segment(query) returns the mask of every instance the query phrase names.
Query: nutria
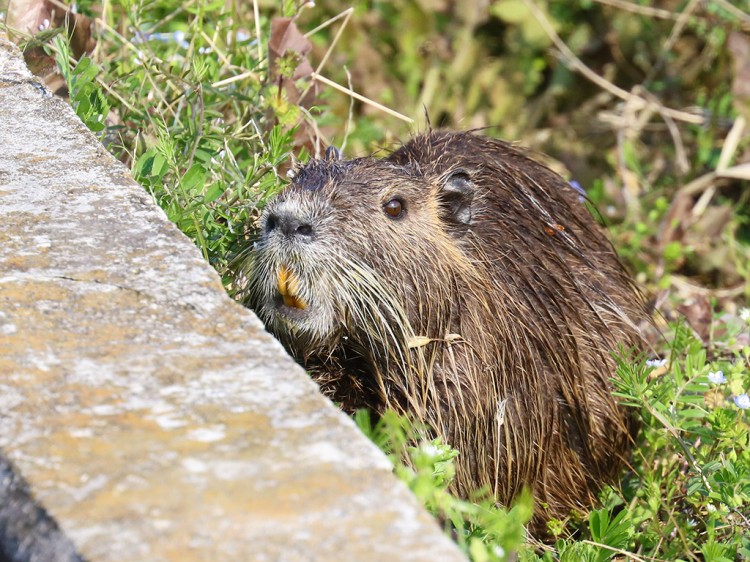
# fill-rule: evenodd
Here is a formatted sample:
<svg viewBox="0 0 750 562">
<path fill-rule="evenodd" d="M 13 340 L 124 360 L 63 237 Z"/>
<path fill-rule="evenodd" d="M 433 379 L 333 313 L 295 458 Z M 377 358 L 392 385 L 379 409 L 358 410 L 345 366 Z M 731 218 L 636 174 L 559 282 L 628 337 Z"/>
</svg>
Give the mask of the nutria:
<svg viewBox="0 0 750 562">
<path fill-rule="evenodd" d="M 376 413 L 391 409 L 411 415 L 459 450 L 454 489 L 464 497 L 482 487 L 506 506 L 525 485 L 535 494 L 537 528 L 550 517 L 560 518 L 591 505 L 602 484 L 614 480 L 625 462 L 635 429 L 633 418 L 612 394 L 616 364 L 613 351 L 643 348 L 637 325 L 646 315 L 642 301 L 603 232 L 586 207 L 580 194 L 559 176 L 506 143 L 470 133 L 430 132 L 421 135 L 383 159 L 365 158 L 343 161 L 330 154 L 299 169 L 288 186 L 265 209 L 255 250 L 243 268 L 247 277 L 245 300 L 319 384 L 323 392 L 349 412 L 364 407 Z"/>
</svg>

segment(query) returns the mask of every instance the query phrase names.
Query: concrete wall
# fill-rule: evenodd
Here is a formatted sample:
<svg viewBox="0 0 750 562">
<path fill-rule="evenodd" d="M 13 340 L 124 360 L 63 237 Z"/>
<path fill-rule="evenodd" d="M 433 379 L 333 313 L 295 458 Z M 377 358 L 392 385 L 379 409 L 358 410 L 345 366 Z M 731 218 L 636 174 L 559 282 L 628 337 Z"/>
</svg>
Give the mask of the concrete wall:
<svg viewBox="0 0 750 562">
<path fill-rule="evenodd" d="M 84 127 L 66 103 L 47 94 L 28 73 L 16 48 L 0 37 L 0 450 L 30 491 L 83 556 L 92 561 L 371 561 L 450 561 L 464 558 L 392 473 L 386 459 L 317 390 L 315 386 L 253 315 L 227 297 L 215 272 L 201 258 L 198 251 Z M 3 509 L 29 510 L 8 503 L 0 507 L 0 542 L 13 530 L 3 526 Z M 10 484 L 0 477 L 0 498 Z M 33 540 L 29 551 L 17 559 L 33 559 Z M 59 560 L 73 552 L 60 546 Z"/>
</svg>

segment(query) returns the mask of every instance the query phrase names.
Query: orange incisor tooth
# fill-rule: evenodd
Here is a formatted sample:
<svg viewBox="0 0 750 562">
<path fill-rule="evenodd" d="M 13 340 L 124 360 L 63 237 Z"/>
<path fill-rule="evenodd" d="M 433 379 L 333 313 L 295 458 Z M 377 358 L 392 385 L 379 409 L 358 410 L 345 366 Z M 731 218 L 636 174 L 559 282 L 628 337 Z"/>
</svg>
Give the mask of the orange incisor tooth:
<svg viewBox="0 0 750 562">
<path fill-rule="evenodd" d="M 278 271 L 277 276 L 277 288 L 279 292 L 282 296 L 286 296 L 288 294 L 287 283 L 289 272 L 287 268 L 283 266 L 281 266 Z"/>
<path fill-rule="evenodd" d="M 291 296 L 297 297 L 299 289 L 299 281 L 297 277 L 292 274 L 288 274 L 286 282 L 287 291 Z"/>
<path fill-rule="evenodd" d="M 302 309 L 306 308 L 304 301 L 297 296 L 299 288 L 299 282 L 297 277 L 285 266 L 281 266 L 278 271 L 277 276 L 277 288 L 286 306 Z"/>
</svg>

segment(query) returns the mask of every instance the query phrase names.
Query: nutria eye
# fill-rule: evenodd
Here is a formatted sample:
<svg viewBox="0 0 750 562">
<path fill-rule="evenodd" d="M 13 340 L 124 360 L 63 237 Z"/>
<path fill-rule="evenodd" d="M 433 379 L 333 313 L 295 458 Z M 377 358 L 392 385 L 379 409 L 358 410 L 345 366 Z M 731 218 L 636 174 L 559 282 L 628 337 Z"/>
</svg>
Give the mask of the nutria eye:
<svg viewBox="0 0 750 562">
<path fill-rule="evenodd" d="M 403 204 L 400 200 L 396 199 L 392 199 L 384 205 L 384 211 L 392 218 L 400 218 L 403 214 Z"/>
</svg>

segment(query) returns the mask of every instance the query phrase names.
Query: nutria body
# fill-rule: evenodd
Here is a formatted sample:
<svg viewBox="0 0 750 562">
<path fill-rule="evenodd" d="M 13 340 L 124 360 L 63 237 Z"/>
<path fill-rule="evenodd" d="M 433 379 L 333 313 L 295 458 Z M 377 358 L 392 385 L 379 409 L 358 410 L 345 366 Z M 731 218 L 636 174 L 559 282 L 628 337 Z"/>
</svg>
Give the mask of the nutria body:
<svg viewBox="0 0 750 562">
<path fill-rule="evenodd" d="M 640 299 L 607 240 L 576 192 L 560 177 L 503 142 L 468 133 L 431 132 L 419 136 L 384 159 L 313 160 L 297 172 L 291 184 L 266 208 L 252 263 L 248 265 L 247 302 L 332 399 L 349 412 L 363 407 L 379 413 L 388 408 L 413 415 L 459 450 L 455 488 L 463 496 L 483 487 L 506 505 L 526 485 L 536 494 L 536 523 L 590 507 L 602 483 L 614 481 L 628 453 L 635 424 L 611 393 L 615 364 L 611 354 L 620 347 L 637 349 L 642 346 L 636 324 L 646 316 Z"/>
</svg>

